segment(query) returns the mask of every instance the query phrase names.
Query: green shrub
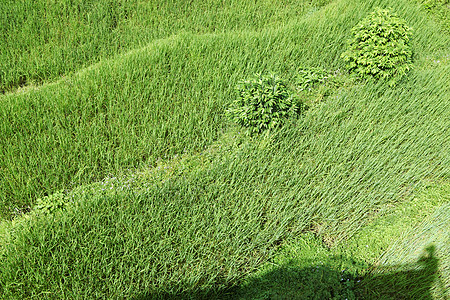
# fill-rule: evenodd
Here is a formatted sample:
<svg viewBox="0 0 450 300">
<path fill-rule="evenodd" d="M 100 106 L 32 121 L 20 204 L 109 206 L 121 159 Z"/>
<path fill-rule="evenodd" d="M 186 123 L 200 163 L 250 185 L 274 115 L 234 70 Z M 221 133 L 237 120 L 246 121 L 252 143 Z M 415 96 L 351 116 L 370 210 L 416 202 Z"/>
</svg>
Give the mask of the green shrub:
<svg viewBox="0 0 450 300">
<path fill-rule="evenodd" d="M 353 37 L 348 44 L 348 49 L 342 55 L 350 72 L 354 72 L 359 77 L 363 79 L 371 78 L 380 79 L 388 79 L 392 86 L 411 68 L 411 60 L 412 52 L 409 45 L 411 30 L 406 24 L 404 20 L 384 9 L 377 8 L 377 9 L 352 29 Z"/>
<path fill-rule="evenodd" d="M 271 129 L 279 126 L 283 124 L 286 118 L 293 116 L 299 112 L 299 103 L 295 100 L 293 95 L 282 80 L 275 75 L 264 75 L 258 74 L 249 79 L 242 81 L 237 85 L 238 95 L 237 99 L 233 102 L 227 112 L 227 114 L 231 120 L 247 128 L 250 134 L 259 133 L 267 129 Z"/>
</svg>

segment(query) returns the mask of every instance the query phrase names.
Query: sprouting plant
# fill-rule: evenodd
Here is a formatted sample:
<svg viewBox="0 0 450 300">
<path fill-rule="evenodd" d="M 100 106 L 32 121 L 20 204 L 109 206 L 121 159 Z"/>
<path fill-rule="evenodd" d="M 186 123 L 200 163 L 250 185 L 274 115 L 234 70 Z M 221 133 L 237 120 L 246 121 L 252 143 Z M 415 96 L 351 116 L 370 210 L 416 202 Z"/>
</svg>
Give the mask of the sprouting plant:
<svg viewBox="0 0 450 300">
<path fill-rule="evenodd" d="M 301 105 L 295 98 L 293 93 L 287 87 L 284 81 L 275 75 L 265 75 L 257 74 L 250 79 L 239 82 L 237 86 L 238 96 L 233 102 L 227 111 L 228 117 L 233 121 L 247 128 L 250 134 L 259 133 L 267 129 L 271 129 L 282 125 L 286 118 L 296 115 L 300 110 Z"/>
<path fill-rule="evenodd" d="M 64 195 L 62 191 L 59 191 L 55 193 L 45 197 L 37 199 L 37 203 L 34 209 L 45 214 L 54 212 L 56 210 L 65 208 L 67 204 L 67 202 Z"/>
<path fill-rule="evenodd" d="M 380 79 L 387 79 L 391 85 L 395 85 L 410 69 L 412 64 L 412 52 L 410 46 L 411 29 L 407 26 L 405 21 L 394 14 L 391 14 L 389 10 L 378 8 L 352 29 L 353 37 L 348 43 L 348 48 L 342 55 L 350 72 L 356 73 L 357 76 L 363 79 L 371 78 Z"/>
<path fill-rule="evenodd" d="M 302 91 L 310 89 L 319 84 L 324 84 L 328 79 L 332 77 L 328 71 L 318 68 L 305 68 L 300 70 L 297 76 L 296 84 L 299 91 Z"/>
</svg>

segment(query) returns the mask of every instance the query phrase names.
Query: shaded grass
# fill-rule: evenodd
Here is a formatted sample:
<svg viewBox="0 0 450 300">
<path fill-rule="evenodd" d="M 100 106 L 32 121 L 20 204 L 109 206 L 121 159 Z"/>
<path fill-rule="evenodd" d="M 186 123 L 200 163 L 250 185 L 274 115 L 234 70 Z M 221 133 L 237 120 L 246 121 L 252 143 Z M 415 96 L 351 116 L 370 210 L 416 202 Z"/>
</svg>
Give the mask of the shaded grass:
<svg viewBox="0 0 450 300">
<path fill-rule="evenodd" d="M 372 272 L 372 277 L 368 281 L 369 285 L 375 286 L 380 283 L 377 279 L 378 274 L 384 269 L 390 269 L 398 272 L 403 271 L 401 264 L 409 264 L 414 261 L 421 258 L 421 252 L 427 249 L 433 249 L 435 257 L 439 258 L 439 262 L 436 267 L 438 269 L 434 275 L 434 279 L 430 286 L 428 294 L 436 299 L 446 299 L 449 297 L 450 283 L 450 256 L 449 258 L 450 230 L 450 207 L 448 199 L 444 205 L 441 205 L 436 211 L 423 220 L 420 225 L 415 227 L 391 245 L 381 257 L 377 265 Z M 417 288 L 410 293 L 414 298 L 420 298 L 421 294 L 420 284 L 417 284 Z M 448 194 L 444 194 L 444 196 L 448 198 Z M 391 293 L 395 289 L 395 284 Z"/>
<path fill-rule="evenodd" d="M 387 208 L 386 212 L 362 228 L 353 236 L 341 244 L 329 249 L 319 238 L 310 233 L 305 233 L 285 241 L 273 257 L 245 279 L 243 283 L 233 290 L 222 294 L 218 299 L 315 299 L 330 298 L 343 299 L 444 299 L 448 288 L 448 233 L 448 211 L 445 215 L 450 185 L 447 183 L 429 183 L 414 193 L 414 199 L 393 207 Z"/>
<path fill-rule="evenodd" d="M 348 268 L 354 269 L 361 266 L 359 262 L 349 258 L 321 254 L 314 255 L 317 260 L 320 256 L 321 261 L 304 259 L 297 257 L 292 257 L 278 265 L 272 267 L 268 270 L 260 273 L 258 277 L 250 278 L 247 283 L 240 288 L 230 293 L 222 295 L 217 299 L 351 299 L 446 299 L 444 293 L 434 297 L 432 288 L 437 279 L 437 270 L 440 260 L 436 257 L 434 247 L 430 246 L 424 252 L 420 258 L 412 263 L 396 265 L 395 268 L 379 269 L 377 276 L 369 275 L 356 277 Z M 320 249 L 320 245 L 315 247 Z"/>
</svg>

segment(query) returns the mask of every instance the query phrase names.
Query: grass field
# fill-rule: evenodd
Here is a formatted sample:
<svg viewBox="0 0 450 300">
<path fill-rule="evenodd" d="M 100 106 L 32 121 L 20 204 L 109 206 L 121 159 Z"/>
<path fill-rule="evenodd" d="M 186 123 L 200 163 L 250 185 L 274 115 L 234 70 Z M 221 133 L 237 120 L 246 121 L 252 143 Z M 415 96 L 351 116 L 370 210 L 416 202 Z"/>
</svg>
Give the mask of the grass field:
<svg viewBox="0 0 450 300">
<path fill-rule="evenodd" d="M 449 229 L 448 184 L 450 177 L 450 39 L 439 1 L 439 14 L 430 15 L 430 5 L 415 1 L 256 1 L 192 1 L 188 10 L 185 1 L 61 1 L 56 5 L 46 1 L 3 2 L 0 7 L 8 22 L 1 26 L 0 42 L 6 50 L 0 53 L 0 215 L 0 299 L 57 298 L 120 298 L 149 299 L 160 298 L 325 299 L 394 298 L 402 289 L 417 299 L 444 299 L 449 282 L 445 237 Z M 354 26 L 378 6 L 390 7 L 412 27 L 413 69 L 394 88 L 382 81 L 359 81 L 346 73 L 341 55 Z M 281 128 L 250 137 L 224 117 L 225 110 L 236 96 L 236 82 L 259 72 L 279 74 L 309 108 Z M 326 83 L 299 92 L 297 77 L 301 69 L 318 67 L 332 74 Z M 47 214 L 35 205 L 58 200 L 64 206 Z"/>
<path fill-rule="evenodd" d="M 15 1 L 7 0 L 0 4 L 1 19 L 0 34 L 0 47 L 8 49 L 0 54 L 0 92 L 16 89 L 20 85 L 39 84 L 48 80 L 54 80 L 104 59 L 144 46 L 153 41 L 166 38 L 183 31 L 201 34 L 227 31 L 239 29 L 258 30 L 268 24 L 280 25 L 287 19 L 295 18 L 313 11 L 326 4 L 328 0 L 310 2 L 305 0 L 276 2 L 264 0 L 252 1 L 201 1 L 195 0 L 190 2 L 169 0 L 147 1 L 113 1 L 109 0 L 93 1 Z"/>
</svg>

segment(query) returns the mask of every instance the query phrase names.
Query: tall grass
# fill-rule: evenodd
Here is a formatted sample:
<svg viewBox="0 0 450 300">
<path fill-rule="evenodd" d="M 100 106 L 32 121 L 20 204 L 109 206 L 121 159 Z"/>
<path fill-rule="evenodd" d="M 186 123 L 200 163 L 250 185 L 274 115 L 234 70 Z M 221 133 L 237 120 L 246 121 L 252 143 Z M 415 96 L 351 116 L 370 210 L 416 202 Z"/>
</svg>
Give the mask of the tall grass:
<svg viewBox="0 0 450 300">
<path fill-rule="evenodd" d="M 394 89 L 388 89 L 386 84 L 367 84 L 348 91 L 311 110 L 303 119 L 281 130 L 257 139 L 243 138 L 238 146 L 220 148 L 212 153 L 202 168 L 178 172 L 162 182 L 151 183 L 141 189 L 125 190 L 115 187 L 115 192 L 75 193 L 73 206 L 63 213 L 25 220 L 3 244 L 0 280 L 4 297 L 29 297 L 43 293 L 51 297 L 81 298 L 94 296 L 98 298 L 173 295 L 209 295 L 223 291 L 238 282 L 268 257 L 281 240 L 305 231 L 314 231 L 330 245 L 353 233 L 379 209 L 394 204 L 402 195 L 407 201 L 409 191 L 425 177 L 441 177 L 449 173 L 450 158 L 448 129 L 450 108 L 441 98 L 450 94 L 448 66 L 426 71 L 414 71 L 409 81 Z"/>
<path fill-rule="evenodd" d="M 121 169 L 154 163 L 158 158 L 201 149 L 212 142 L 223 128 L 223 107 L 234 99 L 233 88 L 238 80 L 257 72 L 273 71 L 287 78 L 294 78 L 298 69 L 305 66 L 320 66 L 335 70 L 343 65 L 339 57 L 343 49 L 345 39 L 354 24 L 377 3 L 365 3 L 354 10 L 346 1 L 336 1 L 322 11 L 288 23 L 280 27 L 256 32 L 250 31 L 197 35 L 187 33 L 156 41 L 145 47 L 108 61 L 103 62 L 52 84 L 22 93 L 0 96 L 0 115 L 2 119 L 0 126 L 0 167 L 4 175 L 0 181 L 1 216 L 11 215 L 11 211 L 32 204 L 34 199 L 63 188 L 102 179 L 107 173 L 118 173 Z M 426 65 L 431 63 L 427 56 L 445 50 L 442 44 L 450 38 L 440 36 L 438 30 L 425 20 L 416 8 L 403 13 L 418 30 L 415 46 L 418 65 Z M 426 49 L 423 45 L 432 45 Z"/>
<path fill-rule="evenodd" d="M 1 171 L 0 190 L 3 216 L 10 214 L 7 208 L 33 204 L 34 198 L 56 190 L 97 180 L 109 173 L 119 174 L 126 168 L 154 165 L 158 158 L 185 152 L 203 162 L 198 166 L 179 170 L 161 180 L 143 180 L 141 187 L 111 186 L 110 193 L 100 187 L 93 191 L 80 188 L 71 194 L 73 202 L 66 211 L 24 219 L 11 226 L 2 239 L 0 250 L 0 298 L 142 298 L 178 296 L 213 297 L 236 284 L 267 259 L 282 240 L 306 231 L 313 232 L 330 245 L 350 236 L 379 210 L 400 200 L 407 200 L 410 193 L 423 178 L 450 177 L 450 105 L 450 68 L 447 61 L 433 62 L 432 58 L 448 53 L 449 37 L 441 34 L 434 23 L 426 21 L 423 11 L 405 1 L 352 1 L 336 0 L 321 11 L 273 28 L 198 35 L 186 33 L 153 42 L 146 47 L 101 63 L 55 83 L 19 94 L 0 96 L 0 167 Z M 225 147 L 222 132 L 228 130 L 222 116 L 223 107 L 234 98 L 232 90 L 237 80 L 257 72 L 273 71 L 289 79 L 303 66 L 315 66 L 334 69 L 343 67 L 339 57 L 351 28 L 377 5 L 392 6 L 415 30 L 414 47 L 416 67 L 397 87 L 391 89 L 384 83 L 366 82 L 335 93 L 324 102 L 315 105 L 304 116 L 280 129 L 255 138 L 240 137 L 234 147 Z M 215 151 L 200 152 L 211 144 Z"/>
<path fill-rule="evenodd" d="M 143 1 L 131 0 L 71 1 L 67 0 L 57 1 L 17 1 L 7 0 L 0 3 L 0 74 L 0 93 L 28 84 L 38 84 L 47 80 L 53 80 L 103 59 L 128 51 L 136 47 L 141 47 L 156 39 L 165 38 L 182 30 L 197 33 L 204 33 L 240 29 L 259 29 L 269 24 L 275 24 L 300 16 L 325 4 L 328 0 L 314 1 L 288 1 L 277 2 L 264 0 L 252 1 L 236 1 L 232 0 L 222 1 L 175 1 L 161 0 Z"/>
<path fill-rule="evenodd" d="M 294 75 L 302 63 L 309 64 L 309 60 L 301 46 L 304 40 L 310 38 L 301 33 L 310 26 L 305 19 L 300 26 L 293 24 L 282 29 L 266 30 L 261 33 L 249 32 L 197 36 L 190 34 L 183 34 L 172 38 L 156 41 L 146 47 L 129 53 L 115 60 L 107 61 L 50 85 L 21 94 L 3 96 L 0 105 L 0 114 L 3 120 L 0 129 L 1 168 L 5 174 L 0 183 L 2 215 L 9 214 L 8 210 L 29 205 L 33 199 L 61 188 L 102 179 L 108 172 L 117 173 L 123 168 L 134 167 L 143 163 L 153 164 L 158 158 L 192 150 L 199 150 L 216 138 L 223 124 L 222 114 L 224 105 L 232 100 L 234 86 L 239 79 L 262 70 L 270 70 Z M 336 39 L 332 34 L 333 27 L 328 29 L 330 39 Z"/>
</svg>

